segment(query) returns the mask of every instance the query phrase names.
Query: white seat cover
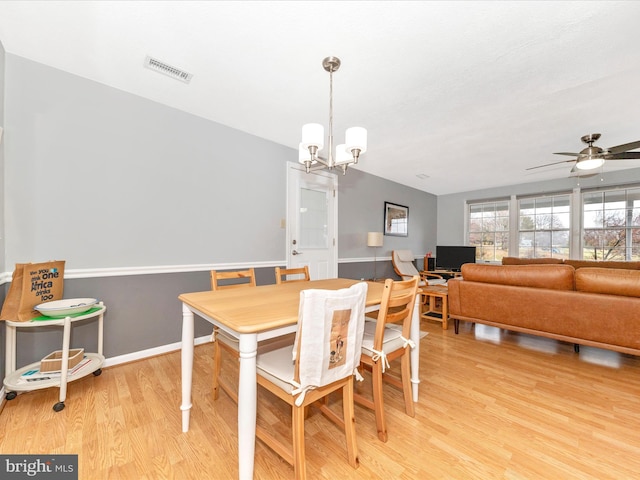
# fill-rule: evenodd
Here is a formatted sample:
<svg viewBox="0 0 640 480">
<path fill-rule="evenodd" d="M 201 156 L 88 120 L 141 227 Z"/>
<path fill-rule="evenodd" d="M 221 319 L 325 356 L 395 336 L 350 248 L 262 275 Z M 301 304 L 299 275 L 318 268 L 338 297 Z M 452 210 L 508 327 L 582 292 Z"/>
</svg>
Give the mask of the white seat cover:
<svg viewBox="0 0 640 480">
<path fill-rule="evenodd" d="M 362 346 L 362 353 L 370 357 L 375 361 L 381 360 L 382 364 L 382 372 L 384 373 L 390 366 L 386 355 L 407 346 L 414 349 L 415 345 L 413 341 L 402 336 L 402 325 L 391 323 L 385 325 L 383 335 L 382 350 L 374 350 L 374 343 L 377 321 L 367 320 L 365 323 L 365 328 Z"/>
<path fill-rule="evenodd" d="M 401 325 L 390 324 L 385 327 L 382 347 L 382 351 L 386 354 L 401 348 L 405 345 L 406 339 L 402 336 Z M 363 353 L 369 356 L 374 356 L 375 354 L 373 349 L 376 326 L 376 321 L 365 321 L 365 330 L 362 345 Z"/>
<path fill-rule="evenodd" d="M 298 330 L 293 349 L 287 347 L 256 356 L 258 374 L 281 386 L 283 390 L 293 394 L 303 393 L 308 390 L 329 384 L 356 373 L 362 351 L 362 341 L 364 329 L 364 312 L 367 289 L 367 283 L 361 282 L 347 289 L 335 290 L 325 290 L 311 289 L 302 291 L 299 314 Z M 294 380 L 294 355 L 300 343 L 299 373 L 300 381 L 298 385 Z M 302 401 L 304 394 L 297 400 Z"/>
</svg>

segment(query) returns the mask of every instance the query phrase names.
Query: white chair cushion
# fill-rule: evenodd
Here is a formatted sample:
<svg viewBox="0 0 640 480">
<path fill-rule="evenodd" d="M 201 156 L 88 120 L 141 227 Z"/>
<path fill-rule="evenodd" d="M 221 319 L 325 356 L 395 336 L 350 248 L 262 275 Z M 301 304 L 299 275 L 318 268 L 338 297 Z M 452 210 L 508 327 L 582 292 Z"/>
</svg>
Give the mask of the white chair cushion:
<svg viewBox="0 0 640 480">
<path fill-rule="evenodd" d="M 257 355 L 256 361 L 257 365 L 257 374 L 267 379 L 276 385 L 284 391 L 291 394 L 295 387 L 292 382 L 294 377 L 294 362 L 292 359 L 292 346 L 288 346 L 279 349 Z"/>
<path fill-rule="evenodd" d="M 382 351 L 386 354 L 393 352 L 401 348 L 405 345 L 405 341 L 402 336 L 402 325 L 388 324 L 385 328 L 382 347 Z M 362 346 L 362 353 L 371 357 L 375 355 L 373 350 L 376 326 L 377 322 L 368 320 L 365 323 L 365 331 Z"/>
<path fill-rule="evenodd" d="M 427 283 L 429 286 L 436 285 L 445 285 L 447 284 L 447 280 L 443 278 L 437 278 L 429 279 L 428 277 L 427 282 Z"/>
<path fill-rule="evenodd" d="M 239 340 L 232 336 L 221 330 L 218 330 L 216 334 L 216 340 L 221 342 L 239 352 Z"/>
</svg>

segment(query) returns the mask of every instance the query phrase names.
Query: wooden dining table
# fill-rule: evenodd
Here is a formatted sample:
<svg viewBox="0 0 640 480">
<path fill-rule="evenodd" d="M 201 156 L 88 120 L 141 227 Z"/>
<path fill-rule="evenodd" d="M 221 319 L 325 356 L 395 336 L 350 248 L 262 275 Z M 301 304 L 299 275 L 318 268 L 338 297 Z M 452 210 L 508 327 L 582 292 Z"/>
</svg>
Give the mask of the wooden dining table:
<svg viewBox="0 0 640 480">
<path fill-rule="evenodd" d="M 194 348 L 194 314 L 206 320 L 239 340 L 238 439 L 238 459 L 239 479 L 253 479 L 254 463 L 257 397 L 256 366 L 257 345 L 260 341 L 285 335 L 296 331 L 301 290 L 310 289 L 337 289 L 346 288 L 358 282 L 358 280 L 339 278 L 304 282 L 294 282 L 261 286 L 249 289 L 243 288 L 180 294 L 179 299 L 182 303 L 182 340 L 181 355 L 182 395 L 182 432 L 189 431 Z M 420 312 L 418 295 L 413 314 L 411 337 L 415 345 L 411 353 L 411 377 L 414 401 L 418 401 L 419 368 Z M 368 291 L 366 301 L 366 311 L 379 310 L 384 287 L 384 283 L 368 282 Z"/>
</svg>

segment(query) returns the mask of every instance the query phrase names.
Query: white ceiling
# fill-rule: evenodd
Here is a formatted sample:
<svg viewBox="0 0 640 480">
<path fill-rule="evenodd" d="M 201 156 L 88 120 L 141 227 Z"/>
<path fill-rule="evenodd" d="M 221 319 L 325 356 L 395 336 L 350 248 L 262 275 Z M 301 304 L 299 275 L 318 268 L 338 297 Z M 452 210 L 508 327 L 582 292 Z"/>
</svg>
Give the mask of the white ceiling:
<svg viewBox="0 0 640 480">
<path fill-rule="evenodd" d="M 568 177 L 571 163 L 527 172 L 527 167 L 568 159 L 552 152 L 582 150 L 581 135 L 602 132 L 598 146 L 607 147 L 639 140 L 638 110 L 640 82 L 640 2 L 616 1 L 545 2 L 503 1 L 482 2 L 250 1 L 0 1 L 0 39 L 7 53 L 23 57 L 144 97 L 297 149 L 302 124 L 312 122 L 328 125 L 328 75 L 320 64 L 329 54 L 341 58 L 342 66 L 334 76 L 334 135 L 340 144 L 347 126 L 365 126 L 369 133 L 369 148 L 357 169 L 438 195 L 471 190 Z M 147 54 L 193 74 L 191 84 L 185 84 L 142 67 Z M 603 170 L 638 167 L 639 161 L 608 161 Z"/>
</svg>

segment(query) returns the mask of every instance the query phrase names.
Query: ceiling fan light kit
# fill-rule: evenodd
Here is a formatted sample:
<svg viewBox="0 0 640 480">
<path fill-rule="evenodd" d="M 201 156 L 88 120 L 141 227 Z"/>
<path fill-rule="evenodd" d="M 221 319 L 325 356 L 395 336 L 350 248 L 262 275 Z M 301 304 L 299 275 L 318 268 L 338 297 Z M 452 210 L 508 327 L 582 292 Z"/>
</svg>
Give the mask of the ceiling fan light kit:
<svg viewBox="0 0 640 480">
<path fill-rule="evenodd" d="M 598 168 L 602 166 L 606 161 L 602 158 L 586 158 L 584 159 L 578 159 L 575 167 L 580 170 L 589 170 Z"/>
<path fill-rule="evenodd" d="M 558 155 L 576 156 L 575 159 L 560 161 L 528 168 L 526 170 L 531 170 L 564 163 L 575 162 L 575 163 L 570 173 L 574 173 L 576 169 L 582 171 L 595 169 L 603 166 L 606 160 L 627 160 L 640 159 L 640 152 L 634 152 L 630 151 L 640 148 L 640 141 L 632 142 L 603 149 L 593 144 L 601 137 L 601 133 L 595 133 L 581 137 L 581 141 L 589 145 L 578 153 L 562 152 L 554 153 Z"/>
<path fill-rule="evenodd" d="M 304 164 L 307 173 L 325 168 L 329 169 L 338 168 L 345 174 L 349 165 L 358 163 L 360 155 L 367 151 L 367 132 L 365 128 L 359 127 L 352 127 L 346 130 L 345 137 L 345 143 L 337 145 L 334 155 L 333 142 L 333 72 L 337 71 L 341 64 L 340 59 L 336 57 L 326 57 L 323 61 L 323 68 L 330 74 L 329 105 L 328 159 L 318 156 L 325 146 L 324 139 L 324 127 L 320 124 L 315 123 L 305 124 L 302 128 L 302 135 L 299 147 L 299 163 Z"/>
</svg>

